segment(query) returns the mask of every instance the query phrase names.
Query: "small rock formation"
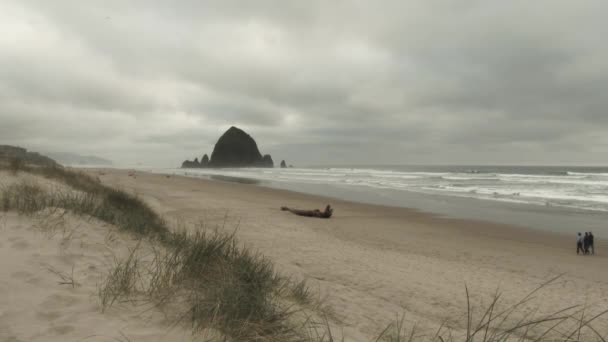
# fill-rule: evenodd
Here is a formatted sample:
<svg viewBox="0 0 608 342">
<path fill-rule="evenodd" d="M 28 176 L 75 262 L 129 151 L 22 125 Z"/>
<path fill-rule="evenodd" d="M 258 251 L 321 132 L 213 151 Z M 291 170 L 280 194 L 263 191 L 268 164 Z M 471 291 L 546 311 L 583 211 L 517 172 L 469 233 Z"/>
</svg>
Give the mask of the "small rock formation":
<svg viewBox="0 0 608 342">
<path fill-rule="evenodd" d="M 286 164 L 285 160 L 282 160 L 280 164 L 281 169 L 282 168 L 286 168 L 287 167 Z"/>
<path fill-rule="evenodd" d="M 183 162 L 182 168 L 196 168 L 213 167 L 217 168 L 230 167 L 275 167 L 272 158 L 269 154 L 262 156 L 254 139 L 248 134 L 239 128 L 232 126 L 220 137 L 215 146 L 210 158 L 205 154 L 199 163 L 197 158 L 194 162 L 187 160 Z"/>
<path fill-rule="evenodd" d="M 181 167 L 184 168 L 195 168 L 195 165 L 193 161 L 187 160 L 183 162 Z"/>
<path fill-rule="evenodd" d="M 272 168 L 274 167 L 274 163 L 272 159 L 271 155 L 267 154 L 265 154 L 262 159 L 262 165 L 260 166 Z"/>
<path fill-rule="evenodd" d="M 208 167 L 209 165 L 209 158 L 207 154 L 204 154 L 204 155 L 201 160 L 200 166 L 203 167 Z"/>
</svg>

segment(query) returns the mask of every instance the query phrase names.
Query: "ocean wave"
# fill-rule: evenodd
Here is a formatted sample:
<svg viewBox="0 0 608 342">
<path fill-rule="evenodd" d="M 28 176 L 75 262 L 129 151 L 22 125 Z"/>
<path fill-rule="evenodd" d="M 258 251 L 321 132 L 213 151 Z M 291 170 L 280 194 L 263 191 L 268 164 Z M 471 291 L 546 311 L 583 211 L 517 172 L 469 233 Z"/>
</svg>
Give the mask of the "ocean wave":
<svg viewBox="0 0 608 342">
<path fill-rule="evenodd" d="M 501 173 L 496 175 L 501 178 L 510 178 L 517 179 L 521 178 L 538 179 L 558 178 L 562 179 L 567 178 L 578 178 L 582 179 L 586 177 L 583 175 L 548 175 L 526 174 L 505 174 Z"/>
<path fill-rule="evenodd" d="M 587 176 L 604 177 L 608 177 L 608 173 L 591 173 L 575 172 L 571 172 L 569 171 L 565 173 L 570 176 L 582 176 L 589 177 Z"/>
<path fill-rule="evenodd" d="M 482 200 L 488 200 L 556 206 L 589 210 L 608 210 L 608 173 L 565 172 L 562 176 L 553 171 L 544 175 L 534 174 L 491 172 L 468 173 L 461 170 L 457 172 L 433 172 L 417 171 L 334 168 L 320 169 L 253 169 L 177 169 L 170 172 L 195 177 L 218 175 L 278 183 L 310 184 L 358 188 L 362 189 L 367 188 L 427 193 L 440 195 L 466 197 Z M 169 171 L 165 169 L 158 171 L 164 173 Z"/>
<path fill-rule="evenodd" d="M 344 173 L 331 173 L 311 172 L 268 172 L 268 174 L 278 174 L 285 175 L 306 176 L 318 176 L 337 177 L 344 177 L 348 174 Z"/>
<path fill-rule="evenodd" d="M 453 176 L 442 176 L 441 178 L 445 180 L 469 181 L 481 180 L 482 181 L 500 181 L 500 179 L 494 176 L 482 177 L 475 177 L 459 176 L 455 175 Z"/>
</svg>

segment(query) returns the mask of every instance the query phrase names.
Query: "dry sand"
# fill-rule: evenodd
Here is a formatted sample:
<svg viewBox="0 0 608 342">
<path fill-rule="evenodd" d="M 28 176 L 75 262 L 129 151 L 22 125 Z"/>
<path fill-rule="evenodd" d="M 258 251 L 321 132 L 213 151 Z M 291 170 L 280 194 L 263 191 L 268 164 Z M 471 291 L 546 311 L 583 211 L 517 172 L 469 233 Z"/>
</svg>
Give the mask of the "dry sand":
<svg viewBox="0 0 608 342">
<path fill-rule="evenodd" d="M 138 194 L 164 216 L 190 226 L 203 222 L 207 227 L 222 226 L 226 229 L 237 229 L 240 241 L 270 257 L 282 272 L 309 280 L 313 288 L 326 298 L 343 322 L 343 332 L 347 341 L 369 341 L 398 315 L 406 314 L 406 321 L 411 324 L 417 322 L 422 331 L 430 331 L 446 321 L 456 323 L 466 312 L 465 284 L 473 295 L 472 303 L 480 310 L 499 288 L 505 304 L 512 304 L 550 278 L 563 273 L 559 280 L 543 290 L 529 308 L 540 306 L 541 312 L 553 312 L 573 304 L 592 304 L 608 308 L 608 260 L 601 241 L 597 242 L 598 255 L 592 257 L 576 256 L 574 238 L 492 223 L 446 219 L 408 209 L 361 204 L 251 185 L 141 173 L 129 178 L 126 171 L 109 170 L 100 178 L 104 183 Z M 278 209 L 284 205 L 300 208 L 321 208 L 329 202 L 335 209 L 335 216 L 328 220 L 300 217 Z"/>
</svg>

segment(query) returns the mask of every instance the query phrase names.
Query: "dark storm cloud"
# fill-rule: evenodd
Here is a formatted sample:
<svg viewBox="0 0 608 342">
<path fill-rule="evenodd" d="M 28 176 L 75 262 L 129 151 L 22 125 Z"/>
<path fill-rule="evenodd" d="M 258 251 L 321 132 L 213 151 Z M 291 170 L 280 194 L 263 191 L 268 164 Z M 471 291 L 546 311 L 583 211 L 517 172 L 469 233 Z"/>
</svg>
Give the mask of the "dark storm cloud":
<svg viewBox="0 0 608 342">
<path fill-rule="evenodd" d="M 263 152 L 298 163 L 540 163 L 597 162 L 598 156 L 608 152 L 608 99 L 608 50 L 602 40 L 608 33 L 603 16 L 608 7 L 603 1 L 569 1 L 505 2 L 465 0 L 385 1 L 129 1 L 76 1 L 8 0 L 0 8 L 0 90 L 0 131 L 4 143 L 16 143 L 33 149 L 78 152 L 101 155 L 121 162 L 138 162 L 167 166 L 178 165 L 181 160 L 211 152 L 215 139 L 232 124 L 244 128 L 256 138 Z"/>
</svg>

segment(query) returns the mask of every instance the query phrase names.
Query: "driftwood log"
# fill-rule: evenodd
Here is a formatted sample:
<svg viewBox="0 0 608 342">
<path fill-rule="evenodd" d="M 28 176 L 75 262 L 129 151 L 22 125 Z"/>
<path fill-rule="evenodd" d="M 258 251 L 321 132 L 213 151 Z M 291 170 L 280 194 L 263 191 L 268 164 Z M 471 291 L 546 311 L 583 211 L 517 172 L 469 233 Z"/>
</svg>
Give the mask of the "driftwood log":
<svg viewBox="0 0 608 342">
<path fill-rule="evenodd" d="M 301 216 L 311 217 L 324 218 L 329 218 L 333 215 L 333 210 L 330 205 L 327 205 L 324 211 L 320 211 L 319 209 L 310 210 L 306 210 L 292 209 L 288 207 L 285 206 L 281 207 L 281 210 L 286 211 L 288 211 L 294 214 Z"/>
</svg>

